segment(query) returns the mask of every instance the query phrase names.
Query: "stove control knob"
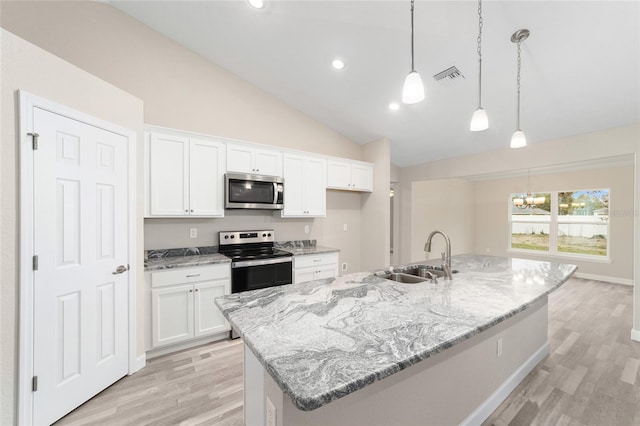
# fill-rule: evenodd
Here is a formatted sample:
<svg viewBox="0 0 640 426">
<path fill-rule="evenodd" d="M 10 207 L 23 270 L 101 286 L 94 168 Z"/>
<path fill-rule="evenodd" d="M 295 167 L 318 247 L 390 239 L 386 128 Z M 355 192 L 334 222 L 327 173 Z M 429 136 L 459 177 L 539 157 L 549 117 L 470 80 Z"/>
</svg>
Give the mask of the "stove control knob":
<svg viewBox="0 0 640 426">
<path fill-rule="evenodd" d="M 230 236 L 226 235 L 225 234 L 224 239 L 228 239 L 229 237 Z"/>
<path fill-rule="evenodd" d="M 272 237 L 271 236 L 270 232 L 268 235 L 267 233 L 268 237 Z"/>
<path fill-rule="evenodd" d="M 268 235 L 264 233 L 263 232 L 262 237 L 266 237 Z"/>
</svg>

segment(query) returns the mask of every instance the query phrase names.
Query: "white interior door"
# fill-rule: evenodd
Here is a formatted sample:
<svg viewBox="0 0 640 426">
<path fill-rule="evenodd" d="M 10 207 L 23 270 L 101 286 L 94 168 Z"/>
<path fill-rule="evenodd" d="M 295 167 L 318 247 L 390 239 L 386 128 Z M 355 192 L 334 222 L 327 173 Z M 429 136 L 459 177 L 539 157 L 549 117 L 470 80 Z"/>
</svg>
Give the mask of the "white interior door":
<svg viewBox="0 0 640 426">
<path fill-rule="evenodd" d="M 33 368 L 38 386 L 33 395 L 33 424 L 50 424 L 128 373 L 128 272 L 122 271 L 128 264 L 128 149 L 126 137 L 35 107 L 33 122 L 34 131 L 39 133 L 39 147 L 34 153 L 34 212 L 34 246 L 39 268 L 34 272 L 34 315 Z M 116 275 L 117 266 L 123 266 Z"/>
</svg>

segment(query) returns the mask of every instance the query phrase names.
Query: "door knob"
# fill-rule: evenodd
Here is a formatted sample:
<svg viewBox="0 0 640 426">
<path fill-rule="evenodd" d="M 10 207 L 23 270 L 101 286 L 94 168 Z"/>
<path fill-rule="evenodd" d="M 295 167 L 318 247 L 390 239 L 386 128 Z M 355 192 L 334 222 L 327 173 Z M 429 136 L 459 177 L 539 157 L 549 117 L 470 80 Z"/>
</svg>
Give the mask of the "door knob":
<svg viewBox="0 0 640 426">
<path fill-rule="evenodd" d="M 128 264 L 126 266 L 122 265 L 119 265 L 114 272 L 111 273 L 114 275 L 121 274 L 129 270 L 129 266 Z"/>
</svg>

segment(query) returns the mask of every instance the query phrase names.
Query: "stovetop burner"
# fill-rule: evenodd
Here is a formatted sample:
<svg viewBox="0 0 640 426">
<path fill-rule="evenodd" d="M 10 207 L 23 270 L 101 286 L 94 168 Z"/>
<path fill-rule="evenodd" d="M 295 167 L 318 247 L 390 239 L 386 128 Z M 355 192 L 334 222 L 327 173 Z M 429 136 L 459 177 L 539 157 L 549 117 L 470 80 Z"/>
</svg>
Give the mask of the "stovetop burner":
<svg viewBox="0 0 640 426">
<path fill-rule="evenodd" d="M 291 257 L 291 253 L 280 249 L 274 248 L 274 230 L 264 230 L 262 231 L 245 231 L 219 232 L 219 251 L 234 261 L 247 260 L 258 260 L 283 257 Z"/>
</svg>

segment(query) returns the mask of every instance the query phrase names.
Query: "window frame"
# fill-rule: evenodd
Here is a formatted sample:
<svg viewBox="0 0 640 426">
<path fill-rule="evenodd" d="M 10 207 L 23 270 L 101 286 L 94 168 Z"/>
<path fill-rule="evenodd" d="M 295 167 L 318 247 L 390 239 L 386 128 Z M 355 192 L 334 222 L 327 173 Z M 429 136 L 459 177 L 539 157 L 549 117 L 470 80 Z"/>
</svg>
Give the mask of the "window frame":
<svg viewBox="0 0 640 426">
<path fill-rule="evenodd" d="M 513 223 L 512 200 L 516 193 L 510 193 L 508 201 L 508 238 L 507 253 L 523 253 L 535 255 L 549 256 L 610 263 L 611 231 L 611 215 L 609 214 L 606 222 L 607 230 L 607 241 L 606 256 L 558 251 L 558 235 L 559 225 L 570 224 L 593 224 L 593 222 L 585 221 L 570 222 L 561 220 L 558 211 L 558 201 L 559 193 L 567 192 L 594 191 L 607 191 L 609 199 L 608 203 L 609 213 L 611 210 L 611 192 L 610 188 L 595 188 L 591 189 L 579 189 L 571 190 L 567 189 L 552 191 L 534 191 L 539 194 L 541 193 L 550 194 L 550 213 L 548 222 L 531 222 L 549 224 L 549 248 L 547 251 L 512 247 Z M 525 220 L 517 223 L 529 223 Z"/>
</svg>

